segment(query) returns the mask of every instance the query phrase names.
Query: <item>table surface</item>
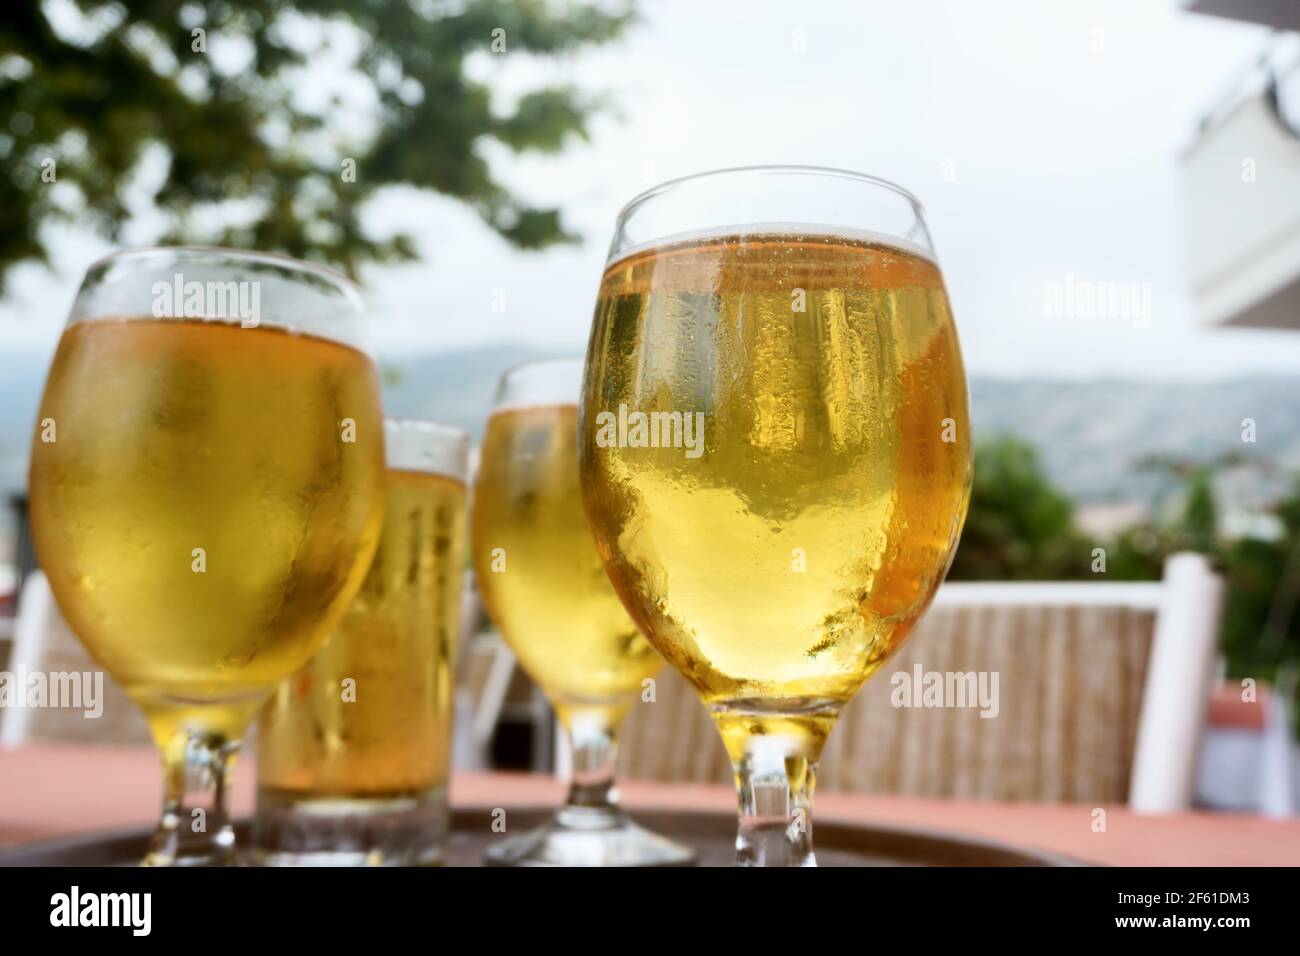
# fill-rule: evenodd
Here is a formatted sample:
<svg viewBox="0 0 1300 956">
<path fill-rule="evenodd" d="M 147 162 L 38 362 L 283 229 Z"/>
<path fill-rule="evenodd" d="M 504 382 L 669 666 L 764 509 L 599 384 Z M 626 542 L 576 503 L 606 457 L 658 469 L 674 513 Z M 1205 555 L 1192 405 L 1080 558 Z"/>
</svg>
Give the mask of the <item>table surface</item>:
<svg viewBox="0 0 1300 956">
<path fill-rule="evenodd" d="M 1012 844 L 1049 850 L 1086 861 L 1116 865 L 1216 866 L 1223 865 L 1300 865 L 1300 819 L 1274 820 L 1253 816 L 1191 812 L 1157 816 L 1137 815 L 1120 806 L 1105 807 L 1105 832 L 1093 830 L 1094 807 L 1074 804 L 1014 804 L 820 792 L 815 801 L 815 819 L 840 822 L 890 824 L 989 837 Z M 57 745 L 36 745 L 0 751 L 0 846 L 148 823 L 156 818 L 162 778 L 157 756 L 148 749 Z M 489 773 L 461 773 L 452 778 L 452 802 L 465 808 L 518 808 L 557 804 L 563 795 L 564 785 L 551 777 Z M 728 788 L 711 785 L 683 785 L 628 781 L 619 786 L 627 807 L 733 811 L 736 799 Z M 237 765 L 232 807 L 237 817 L 252 812 L 254 775 L 250 760 Z"/>
</svg>

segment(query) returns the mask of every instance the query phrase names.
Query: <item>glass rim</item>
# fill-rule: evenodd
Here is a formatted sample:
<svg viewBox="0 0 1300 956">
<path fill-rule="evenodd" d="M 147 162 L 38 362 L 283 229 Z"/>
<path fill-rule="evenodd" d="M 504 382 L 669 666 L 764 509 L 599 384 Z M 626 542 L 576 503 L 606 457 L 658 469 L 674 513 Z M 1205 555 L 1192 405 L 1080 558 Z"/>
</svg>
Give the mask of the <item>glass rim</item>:
<svg viewBox="0 0 1300 956">
<path fill-rule="evenodd" d="M 910 202 L 920 215 L 924 216 L 924 205 L 916 195 L 906 188 L 890 180 L 874 175 L 837 167 L 796 164 L 761 164 L 712 169 L 690 174 L 664 181 L 641 192 L 625 203 L 616 216 L 616 221 L 621 221 L 642 204 L 669 190 L 688 183 L 709 178 L 742 174 L 765 174 L 798 175 L 849 180 L 889 190 Z"/>
<path fill-rule="evenodd" d="M 360 299 L 360 289 L 356 282 L 342 272 L 328 266 L 281 253 L 201 244 L 180 244 L 142 246 L 120 249 L 105 255 L 88 265 L 85 270 L 87 277 L 95 271 L 118 261 L 144 260 L 178 254 L 201 254 L 218 255 L 243 262 L 260 263 L 278 267 L 286 271 L 311 274 L 340 287 L 343 291 Z"/>
<path fill-rule="evenodd" d="M 491 405 L 489 418 L 505 411 L 520 408 L 579 405 L 585 371 L 585 359 L 582 355 L 572 354 L 543 358 L 529 359 L 515 364 L 504 370 L 498 378 Z"/>
</svg>

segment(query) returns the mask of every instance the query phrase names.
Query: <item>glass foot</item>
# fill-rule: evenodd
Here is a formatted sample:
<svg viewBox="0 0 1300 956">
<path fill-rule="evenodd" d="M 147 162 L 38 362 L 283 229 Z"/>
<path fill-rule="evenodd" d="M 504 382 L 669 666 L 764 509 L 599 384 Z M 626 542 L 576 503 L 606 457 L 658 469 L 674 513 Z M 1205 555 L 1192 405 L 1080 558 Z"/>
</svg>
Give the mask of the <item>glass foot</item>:
<svg viewBox="0 0 1300 956">
<path fill-rule="evenodd" d="M 150 867 L 223 867 L 239 865 L 236 854 L 234 830 L 227 824 L 223 824 L 212 836 L 202 835 L 202 839 L 192 839 L 186 830 L 174 822 L 170 824 L 166 815 L 154 836 L 149 849 L 140 865 Z"/>
<path fill-rule="evenodd" d="M 251 862 L 265 866 L 424 866 L 441 864 L 448 831 L 449 813 L 445 786 L 414 795 L 379 797 L 311 797 L 264 788 L 259 790 Z"/>
<path fill-rule="evenodd" d="M 589 866 L 593 867 L 688 866 L 696 862 L 696 853 L 691 849 L 636 825 L 624 812 L 565 806 L 546 824 L 519 836 L 504 838 L 490 847 L 485 854 L 485 862 L 490 865 L 513 866 Z"/>
</svg>

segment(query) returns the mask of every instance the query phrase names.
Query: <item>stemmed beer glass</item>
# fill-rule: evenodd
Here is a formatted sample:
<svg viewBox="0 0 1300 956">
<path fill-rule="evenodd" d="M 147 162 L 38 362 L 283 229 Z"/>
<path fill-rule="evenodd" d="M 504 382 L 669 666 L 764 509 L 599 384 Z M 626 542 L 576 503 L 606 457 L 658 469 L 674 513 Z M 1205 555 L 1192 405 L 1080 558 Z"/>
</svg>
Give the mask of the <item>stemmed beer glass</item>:
<svg viewBox="0 0 1300 956">
<path fill-rule="evenodd" d="M 523 364 L 503 375 L 485 435 L 473 495 L 471 523 L 475 572 L 488 611 L 525 670 L 547 695 L 572 745 L 573 775 L 566 803 L 549 823 L 531 832 L 507 837 L 489 847 L 488 861 L 495 864 L 613 866 L 685 864 L 694 859 L 692 851 L 635 825 L 619 807 L 614 784 L 617 727 L 664 662 L 638 631 L 614 593 L 596 550 L 583 511 L 578 484 L 578 397 L 582 380 L 581 359 L 561 359 Z"/>
<path fill-rule="evenodd" d="M 736 862 L 741 865 L 813 865 L 811 804 L 816 763 L 842 707 L 901 644 L 928 606 L 949 565 L 966 512 L 971 476 L 971 443 L 966 382 L 948 299 L 919 201 L 896 185 L 865 175 L 810 167 L 759 167 L 707 173 L 659 186 L 629 202 L 618 218 L 589 341 L 581 410 L 581 478 L 588 517 L 611 581 L 642 634 L 693 684 L 715 721 L 735 769 L 740 815 Z"/>
<path fill-rule="evenodd" d="M 58 603 L 79 639 L 143 710 L 165 763 L 164 809 L 145 862 L 156 865 L 233 863 L 234 836 L 224 803 L 232 761 L 246 726 L 278 682 L 306 664 L 356 592 L 378 540 L 383 501 L 384 451 L 378 370 L 361 344 L 362 304 L 351 282 L 330 270 L 283 257 L 211 248 L 156 248 L 113 255 L 90 267 L 76 299 L 45 386 L 31 455 L 30 510 L 35 546 Z"/>
</svg>

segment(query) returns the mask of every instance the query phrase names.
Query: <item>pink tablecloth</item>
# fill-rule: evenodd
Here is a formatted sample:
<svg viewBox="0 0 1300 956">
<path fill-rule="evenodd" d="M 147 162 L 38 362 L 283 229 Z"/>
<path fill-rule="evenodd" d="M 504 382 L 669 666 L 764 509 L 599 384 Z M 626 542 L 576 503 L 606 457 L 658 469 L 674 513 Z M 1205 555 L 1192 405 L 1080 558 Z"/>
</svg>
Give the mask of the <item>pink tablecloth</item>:
<svg viewBox="0 0 1300 956">
<path fill-rule="evenodd" d="M 1300 819 L 1273 821 L 1257 817 L 1194 812 L 1155 817 L 1138 816 L 1121 807 L 1107 807 L 1106 832 L 1093 832 L 1091 806 L 983 803 L 818 792 L 815 810 L 816 819 L 856 822 L 878 822 L 980 835 L 1019 845 L 1039 847 L 1086 860 L 1117 865 L 1300 865 Z M 0 845 L 152 822 L 159 806 L 161 781 L 157 758 L 150 750 L 41 745 L 0 751 Z M 564 787 L 552 778 L 503 774 L 459 774 L 452 781 L 452 799 L 458 806 L 516 807 L 558 803 Z M 628 806 L 734 811 L 734 795 L 724 787 L 626 782 L 621 789 Z M 237 816 L 252 811 L 253 767 L 237 767 L 234 807 Z"/>
</svg>

